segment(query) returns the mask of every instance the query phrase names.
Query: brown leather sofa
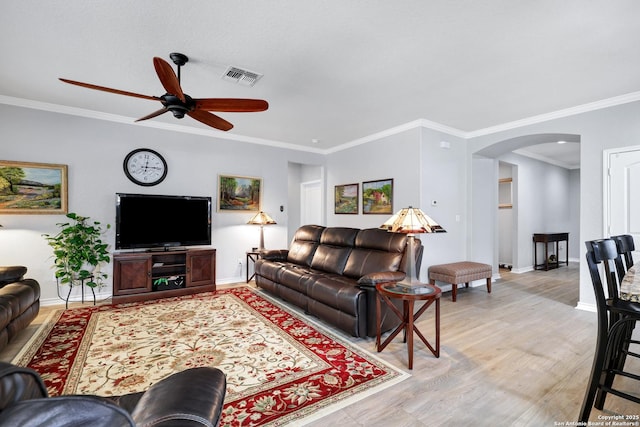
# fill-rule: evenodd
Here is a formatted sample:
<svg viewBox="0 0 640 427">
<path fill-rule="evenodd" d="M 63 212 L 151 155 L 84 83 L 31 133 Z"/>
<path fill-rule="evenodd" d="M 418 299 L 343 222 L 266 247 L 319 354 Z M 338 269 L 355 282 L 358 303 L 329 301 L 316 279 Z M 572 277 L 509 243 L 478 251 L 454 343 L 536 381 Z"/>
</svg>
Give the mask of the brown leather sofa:
<svg viewBox="0 0 640 427">
<path fill-rule="evenodd" d="M 38 282 L 33 279 L 22 279 L 26 273 L 27 268 L 22 266 L 8 266 L 6 267 L 0 267 L 0 349 L 4 348 L 11 339 L 19 332 L 27 327 L 35 318 L 39 311 L 40 287 Z"/>
<path fill-rule="evenodd" d="M 147 391 L 114 397 L 104 397 L 88 395 L 67 395 L 55 397 L 48 397 L 47 389 L 37 372 L 31 369 L 0 362 L 0 425 L 28 427 L 45 426 L 49 427 L 76 426 L 108 427 L 129 426 L 156 426 L 171 427 L 206 426 L 210 427 L 219 425 L 226 389 L 226 378 L 223 372 L 217 368 L 203 367 L 189 369 L 173 374 L 151 386 Z"/>
<path fill-rule="evenodd" d="M 382 282 L 397 282 L 404 278 L 408 260 L 407 243 L 413 241 L 404 234 L 392 233 L 379 229 L 363 229 L 306 225 L 298 229 L 288 250 L 267 250 L 261 253 L 261 258 L 255 262 L 255 279 L 257 286 L 286 301 L 356 337 L 376 336 L 376 284 Z M 386 331 L 399 324 L 399 320 L 383 303 L 382 332 Z M 419 240 L 415 238 L 415 252 L 418 272 L 420 267 L 423 246 Z"/>
</svg>

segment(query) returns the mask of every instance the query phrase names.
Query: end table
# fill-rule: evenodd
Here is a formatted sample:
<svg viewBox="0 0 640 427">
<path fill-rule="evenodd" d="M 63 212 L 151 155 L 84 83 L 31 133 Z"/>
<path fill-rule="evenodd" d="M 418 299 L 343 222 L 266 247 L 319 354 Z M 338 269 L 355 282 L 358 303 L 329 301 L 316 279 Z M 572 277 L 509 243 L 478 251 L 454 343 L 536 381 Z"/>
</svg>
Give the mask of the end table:
<svg viewBox="0 0 640 427">
<path fill-rule="evenodd" d="M 259 259 L 260 259 L 261 252 L 256 250 L 246 251 L 246 282 L 249 283 L 251 279 L 252 280 L 255 275 L 255 268 L 254 269 L 251 275 L 250 277 L 249 275 L 249 266 L 250 262 L 255 267 L 255 262 Z"/>
<path fill-rule="evenodd" d="M 439 358 L 440 340 L 440 302 L 441 290 L 437 286 L 425 284 L 419 287 L 411 287 L 399 285 L 394 282 L 376 284 L 377 295 L 376 302 L 376 314 L 377 332 L 376 343 L 377 351 L 381 352 L 403 329 L 408 351 L 408 368 L 413 370 L 413 335 L 414 331 L 436 358 Z M 435 347 L 433 347 L 418 329 L 415 324 L 418 319 L 435 301 Z M 390 309 L 401 319 L 401 323 L 387 338 L 381 345 L 381 301 L 385 302 Z M 403 303 L 403 313 L 393 304 L 392 299 L 401 299 Z M 414 314 L 414 305 L 416 301 L 425 301 L 421 308 Z"/>
</svg>

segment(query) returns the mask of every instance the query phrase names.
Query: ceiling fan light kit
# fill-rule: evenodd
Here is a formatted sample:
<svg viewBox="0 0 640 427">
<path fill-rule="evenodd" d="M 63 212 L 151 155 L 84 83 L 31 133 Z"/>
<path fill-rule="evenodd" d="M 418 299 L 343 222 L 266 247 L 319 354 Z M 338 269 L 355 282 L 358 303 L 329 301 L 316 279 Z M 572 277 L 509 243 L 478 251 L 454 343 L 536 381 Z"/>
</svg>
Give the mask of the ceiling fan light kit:
<svg viewBox="0 0 640 427">
<path fill-rule="evenodd" d="M 177 68 L 177 75 L 168 62 L 158 57 L 153 57 L 153 63 L 158 77 L 166 92 L 161 97 L 144 95 L 126 91 L 60 78 L 63 82 L 91 89 L 150 100 L 156 100 L 162 102 L 162 108 L 136 120 L 136 122 L 150 119 L 170 111 L 175 118 L 181 119 L 186 115 L 206 125 L 226 132 L 234 127 L 231 123 L 210 112 L 253 112 L 264 111 L 268 109 L 268 101 L 256 99 L 228 98 L 193 98 L 183 92 L 180 81 L 181 69 L 189 60 L 187 56 L 181 53 L 173 52 L 169 56 Z"/>
</svg>

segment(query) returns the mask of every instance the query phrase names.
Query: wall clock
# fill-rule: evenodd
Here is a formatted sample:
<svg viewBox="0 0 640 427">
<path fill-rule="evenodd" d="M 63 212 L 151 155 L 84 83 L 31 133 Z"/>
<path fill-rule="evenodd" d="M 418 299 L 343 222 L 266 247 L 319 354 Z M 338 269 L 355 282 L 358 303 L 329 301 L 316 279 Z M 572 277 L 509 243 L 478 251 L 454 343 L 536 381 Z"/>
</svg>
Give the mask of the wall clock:
<svg viewBox="0 0 640 427">
<path fill-rule="evenodd" d="M 127 177 L 133 182 L 142 186 L 150 186 L 157 185 L 165 179 L 168 169 L 165 159 L 157 152 L 153 150 L 144 148 L 140 148 L 132 151 L 125 157 L 123 165 L 124 171 Z"/>
</svg>

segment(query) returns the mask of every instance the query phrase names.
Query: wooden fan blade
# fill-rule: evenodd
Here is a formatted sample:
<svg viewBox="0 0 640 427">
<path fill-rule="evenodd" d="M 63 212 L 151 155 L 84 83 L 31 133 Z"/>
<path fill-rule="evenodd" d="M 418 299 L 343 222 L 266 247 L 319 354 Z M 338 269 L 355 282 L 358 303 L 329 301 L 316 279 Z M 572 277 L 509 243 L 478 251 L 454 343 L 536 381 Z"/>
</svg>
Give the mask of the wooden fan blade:
<svg viewBox="0 0 640 427">
<path fill-rule="evenodd" d="M 164 60 L 158 57 L 154 57 L 153 61 L 156 72 L 163 86 L 168 93 L 177 97 L 183 102 L 187 102 L 185 96 L 181 88 L 180 83 L 170 64 Z"/>
<path fill-rule="evenodd" d="M 136 122 L 137 122 L 150 119 L 156 117 L 169 111 L 169 109 L 167 108 L 163 108 L 161 109 L 156 111 L 136 120 Z"/>
<path fill-rule="evenodd" d="M 112 93 L 134 97 L 151 100 L 161 100 L 158 97 L 145 95 L 106 87 L 76 81 L 60 78 L 58 79 L 63 82 L 91 89 L 103 91 Z"/>
<path fill-rule="evenodd" d="M 268 102 L 263 100 L 255 99 L 218 98 L 210 98 L 208 99 L 194 99 L 195 103 L 195 109 L 208 111 L 231 112 L 254 112 L 263 111 L 268 109 Z"/>
<path fill-rule="evenodd" d="M 233 125 L 229 122 L 211 113 L 205 111 L 199 110 L 193 110 L 193 111 L 186 113 L 191 117 L 199 121 L 204 124 L 215 128 L 220 130 L 227 131 L 233 128 Z"/>
</svg>

